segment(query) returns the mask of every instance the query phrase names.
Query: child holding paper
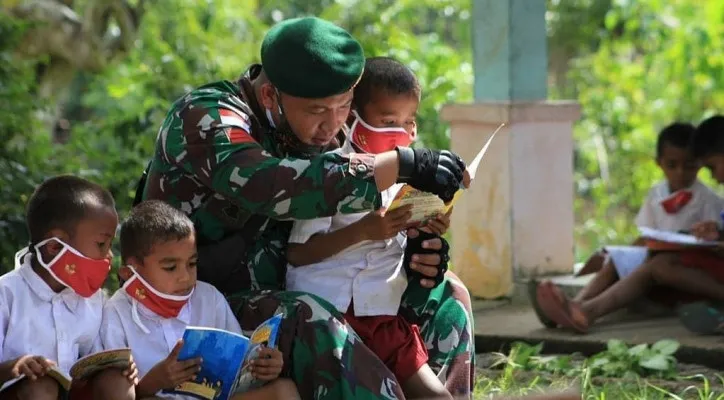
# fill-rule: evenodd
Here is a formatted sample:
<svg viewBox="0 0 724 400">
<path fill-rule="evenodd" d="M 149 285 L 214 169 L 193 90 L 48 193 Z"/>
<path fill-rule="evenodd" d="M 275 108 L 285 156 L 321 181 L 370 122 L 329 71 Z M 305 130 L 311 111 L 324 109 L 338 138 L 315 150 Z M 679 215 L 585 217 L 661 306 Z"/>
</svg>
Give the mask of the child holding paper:
<svg viewBox="0 0 724 400">
<path fill-rule="evenodd" d="M 407 398 L 452 398 L 428 365 L 427 349 L 417 327 L 398 315 L 402 295 L 408 284 L 403 262 L 406 239 L 402 232 L 410 216 L 410 207 L 402 207 L 388 212 L 384 208 L 367 214 L 339 215 L 307 221 L 296 221 L 290 235 L 288 252 L 287 289 L 310 292 L 328 300 L 345 314 L 345 319 L 361 337 L 363 341 L 395 373 Z M 379 153 L 410 144 L 416 137 L 416 114 L 420 99 L 420 86 L 414 74 L 405 66 L 390 58 L 372 58 L 367 60 L 363 76 L 355 89 L 353 114 L 355 118 L 344 147 L 338 150 L 344 153 L 357 152 Z M 430 221 L 425 229 L 441 234 L 448 229 L 449 216 L 445 215 Z M 389 204 L 394 188 L 382 193 L 383 205 Z"/>
<path fill-rule="evenodd" d="M 41 400 L 65 398 L 69 395 L 48 374 L 54 366 L 67 376 L 73 364 L 81 358 L 101 350 L 99 338 L 104 295 L 100 290 L 110 270 L 111 243 L 115 235 L 118 219 L 112 195 L 100 186 L 78 177 L 70 176 L 57 176 L 40 184 L 30 198 L 27 207 L 26 218 L 31 244 L 17 253 L 15 269 L 0 278 L 0 398 Z M 132 362 L 127 371 L 114 370 L 104 371 L 105 376 L 118 376 L 117 386 L 80 382 L 85 390 L 91 389 L 94 398 L 113 399 L 126 399 L 131 393 L 138 372 Z M 74 382 L 71 398 L 78 393 Z"/>
<path fill-rule="evenodd" d="M 658 266 L 671 254 L 656 253 L 656 257 L 650 258 L 648 249 L 643 246 L 607 246 L 605 250 L 607 256 L 603 266 L 594 279 L 572 301 L 568 301 L 559 289 L 547 281 L 537 285 L 531 295 L 537 312 L 542 322 L 550 327 L 561 326 L 584 332 L 598 318 L 629 304 L 650 291 L 654 286 L 659 285 L 685 290 L 671 273 L 671 268 Z M 691 230 L 697 222 L 710 219 L 717 219 L 724 205 L 724 201 L 710 189 L 695 179 L 701 164 L 694 156 L 689 146 L 695 130 L 691 124 L 673 123 L 662 130 L 657 141 L 657 163 L 666 177 L 666 181 L 656 185 L 652 188 L 636 219 L 637 226 L 669 231 Z M 640 239 L 634 244 L 643 244 Z"/>
<path fill-rule="evenodd" d="M 137 363 L 141 378 L 136 389 L 139 398 L 152 397 L 183 399 L 188 397 L 161 393 L 162 389 L 171 389 L 194 378 L 204 360 L 196 359 L 178 361 L 177 357 L 183 344 L 182 337 L 186 326 L 213 327 L 240 334 L 242 330 L 223 295 L 211 285 L 196 280 L 197 255 L 194 225 L 184 213 L 163 202 L 151 200 L 137 205 L 123 223 L 120 232 L 122 267 L 119 273 L 125 282 L 122 288 L 113 295 L 104 308 L 101 338 L 105 348 L 130 347 Z M 257 359 L 252 362 L 252 373 L 259 379 L 271 382 L 261 388 L 234 396 L 235 400 L 297 398 L 296 388 L 291 381 L 278 378 L 282 368 L 282 355 L 277 349 L 262 348 Z"/>
</svg>

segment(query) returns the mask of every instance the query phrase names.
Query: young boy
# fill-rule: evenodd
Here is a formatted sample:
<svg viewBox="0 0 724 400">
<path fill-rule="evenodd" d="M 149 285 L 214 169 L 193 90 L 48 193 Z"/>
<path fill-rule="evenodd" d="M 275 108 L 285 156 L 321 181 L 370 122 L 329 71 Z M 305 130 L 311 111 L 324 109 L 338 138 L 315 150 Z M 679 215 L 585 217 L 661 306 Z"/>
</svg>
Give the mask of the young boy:
<svg viewBox="0 0 724 400">
<path fill-rule="evenodd" d="M 219 328 L 241 334 L 241 329 L 224 297 L 213 286 L 196 280 L 197 255 L 194 226 L 184 213 L 161 201 L 147 201 L 136 206 L 122 224 L 120 232 L 121 252 L 123 266 L 119 273 L 125 282 L 122 289 L 115 293 L 104 308 L 101 340 L 105 348 L 131 347 L 141 378 L 136 388 L 138 398 L 154 397 L 182 399 L 187 397 L 160 393 L 163 389 L 171 389 L 186 381 L 191 380 L 200 369 L 202 361 L 197 359 L 178 361 L 177 357 L 182 346 L 182 336 L 187 325 Z M 282 369 L 282 355 L 277 349 L 263 348 L 258 359 L 253 361 L 252 370 L 257 378 L 273 382 L 259 389 L 233 397 L 235 400 L 252 399 L 297 398 L 296 389 L 290 381 L 277 379 Z"/>
<path fill-rule="evenodd" d="M 562 293 L 551 282 L 542 282 L 537 289 L 537 299 L 542 312 L 551 320 L 563 327 L 571 328 L 580 332 L 585 332 L 593 321 L 647 294 L 654 285 L 660 285 L 683 292 L 683 300 L 690 300 L 694 295 L 724 301 L 724 285 L 718 282 L 724 282 L 723 270 L 716 265 L 721 260 L 714 252 L 697 250 L 693 252 L 657 252 L 644 262 L 629 272 L 627 276 L 608 285 L 602 284 L 600 292 L 597 288 L 592 289 L 572 301 L 568 301 Z M 697 191 L 695 182 L 690 188 L 692 195 L 688 202 L 678 208 L 679 213 L 697 203 L 702 211 L 693 209 L 682 216 L 682 225 L 675 225 L 676 219 L 665 219 L 669 224 L 661 228 L 672 230 L 677 228 L 689 230 L 694 234 L 701 236 L 701 224 L 694 221 L 705 219 L 714 220 L 707 225 L 717 231 L 719 214 L 722 208 L 721 200 L 708 191 Z M 715 157 L 716 151 L 716 135 L 711 135 L 706 121 L 692 135 L 692 157 L 703 162 L 713 170 Z M 690 181 L 694 182 L 695 176 L 684 167 L 673 169 L 679 173 L 671 177 L 671 168 L 678 164 L 664 162 L 662 168 L 668 180 L 672 181 L 670 191 L 675 190 L 674 182 L 684 184 Z M 670 217 L 659 210 L 659 219 Z M 695 202 L 697 197 L 707 198 L 705 202 Z"/>
<path fill-rule="evenodd" d="M 359 334 L 363 341 L 395 373 L 407 398 L 452 398 L 427 364 L 427 352 L 418 327 L 409 323 L 398 314 L 401 297 L 407 286 L 407 278 L 402 264 L 406 238 L 401 232 L 410 216 L 409 208 L 401 208 L 388 212 L 380 210 L 366 214 L 339 215 L 307 221 L 296 221 L 290 235 L 288 253 L 287 289 L 310 292 L 328 300 L 341 311 L 352 328 Z M 420 99 L 420 86 L 414 74 L 405 66 L 390 58 L 372 58 L 367 60 L 364 73 L 354 92 L 354 121 L 351 126 L 346 143 L 339 151 L 343 153 L 358 152 L 378 153 L 391 150 L 396 146 L 407 146 L 414 140 L 416 133 L 415 117 Z M 447 216 L 431 222 L 429 228 L 440 234 L 447 229 Z M 382 193 L 383 205 L 390 200 L 390 191 Z"/>
<path fill-rule="evenodd" d="M 115 235 L 118 219 L 113 198 L 108 191 L 95 184 L 74 176 L 60 176 L 50 179 L 38 186 L 28 202 L 26 216 L 31 245 L 17 253 L 15 269 L 0 278 L 0 385 L 4 385 L 0 398 L 41 399 L 57 399 L 66 397 L 56 381 L 46 374 L 54 365 L 67 375 L 72 365 L 80 358 L 100 350 L 99 333 L 102 319 L 103 295 L 101 288 L 110 269 L 111 243 Z M 124 385 L 112 387 L 91 384 L 94 398 L 124 399 L 131 394 L 136 375 L 135 364 L 126 371 L 106 371 L 106 374 L 117 375 Z"/>
</svg>

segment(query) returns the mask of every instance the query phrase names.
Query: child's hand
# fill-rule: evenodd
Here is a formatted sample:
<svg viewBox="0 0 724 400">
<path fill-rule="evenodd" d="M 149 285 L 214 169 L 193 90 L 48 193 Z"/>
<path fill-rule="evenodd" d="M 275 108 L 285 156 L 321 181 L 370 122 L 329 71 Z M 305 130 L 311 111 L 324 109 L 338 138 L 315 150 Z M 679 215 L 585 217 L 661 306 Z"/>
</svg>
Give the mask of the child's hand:
<svg viewBox="0 0 724 400">
<path fill-rule="evenodd" d="M 715 241 L 719 239 L 718 225 L 716 221 L 705 221 L 694 224 L 691 229 L 691 234 L 702 240 L 711 241 Z"/>
<path fill-rule="evenodd" d="M 364 236 L 368 240 L 386 240 L 394 237 L 406 227 L 407 222 L 411 216 L 411 204 L 389 211 L 383 208 L 367 214 L 358 222 Z"/>
<path fill-rule="evenodd" d="M 127 378 L 130 383 L 134 385 L 134 386 L 138 384 L 138 377 L 139 373 L 136 365 L 131 355 L 130 363 L 129 367 L 127 369 L 123 371 L 123 375 Z"/>
<path fill-rule="evenodd" d="M 182 361 L 178 361 L 178 355 L 183 345 L 183 340 L 180 339 L 167 357 L 152 368 L 141 380 L 139 384 L 139 392 L 144 396 L 150 396 L 163 389 L 172 389 L 187 381 L 193 380 L 201 368 L 202 359 L 198 358 Z"/>
<path fill-rule="evenodd" d="M 35 380 L 45 375 L 56 363 L 41 356 L 26 355 L 16 359 L 11 369 L 12 378 L 17 378 L 22 375 L 31 380 Z"/>
<path fill-rule="evenodd" d="M 446 214 L 442 215 L 438 215 L 434 218 L 429 220 L 424 227 L 418 228 L 423 231 L 441 236 L 446 233 L 450 226 L 450 216 L 452 212 L 452 207 Z"/>
<path fill-rule="evenodd" d="M 251 361 L 251 372 L 253 377 L 265 381 L 270 381 L 276 379 L 281 373 L 283 366 L 283 361 L 282 354 L 278 349 L 266 347 L 262 347 L 259 352 L 257 358 Z"/>
</svg>

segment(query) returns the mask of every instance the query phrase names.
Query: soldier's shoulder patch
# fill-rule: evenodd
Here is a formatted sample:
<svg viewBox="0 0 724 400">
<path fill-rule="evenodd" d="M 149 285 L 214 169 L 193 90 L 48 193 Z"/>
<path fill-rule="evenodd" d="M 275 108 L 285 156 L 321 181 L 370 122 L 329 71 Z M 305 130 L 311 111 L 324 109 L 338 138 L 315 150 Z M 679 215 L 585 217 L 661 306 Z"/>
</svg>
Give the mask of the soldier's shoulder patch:
<svg viewBox="0 0 724 400">
<path fill-rule="evenodd" d="M 250 124 L 249 115 L 224 108 L 220 108 L 219 111 L 220 121 L 222 125 L 226 127 L 225 131 L 231 143 L 243 143 L 254 142 L 254 140 L 250 133 L 251 128 Z"/>
</svg>

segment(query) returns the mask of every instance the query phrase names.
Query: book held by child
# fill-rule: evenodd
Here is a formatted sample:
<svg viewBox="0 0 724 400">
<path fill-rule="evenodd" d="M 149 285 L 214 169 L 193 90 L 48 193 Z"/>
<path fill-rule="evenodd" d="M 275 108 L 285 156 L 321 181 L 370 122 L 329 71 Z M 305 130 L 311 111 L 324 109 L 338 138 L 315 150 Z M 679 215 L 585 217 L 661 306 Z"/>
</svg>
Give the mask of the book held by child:
<svg viewBox="0 0 724 400">
<path fill-rule="evenodd" d="M 277 314 L 263 323 L 248 337 L 220 329 L 212 328 L 188 326 L 184 332 L 183 339 L 184 343 L 178 357 L 179 361 L 200 357 L 203 361 L 201 369 L 194 381 L 185 382 L 172 390 L 168 390 L 163 392 L 188 395 L 202 399 L 214 399 L 227 400 L 237 393 L 242 393 L 261 386 L 262 382 L 253 377 L 250 370 L 250 361 L 256 358 L 259 351 L 262 347 L 275 347 L 282 316 Z"/>
<path fill-rule="evenodd" d="M 461 194 L 462 190 L 457 192 L 452 200 L 447 205 L 436 195 L 418 190 L 409 185 L 397 185 L 397 192 L 389 205 L 384 205 L 389 210 L 393 210 L 406 205 L 412 205 L 411 216 L 409 221 L 411 225 L 424 225 L 429 219 L 441 214 L 448 213 Z M 501 124 L 492 134 L 485 144 L 473 160 L 468 166 L 468 171 L 470 175 L 470 182 L 474 180 L 476 172 L 483 157 L 496 134 L 506 124 Z"/>
</svg>

